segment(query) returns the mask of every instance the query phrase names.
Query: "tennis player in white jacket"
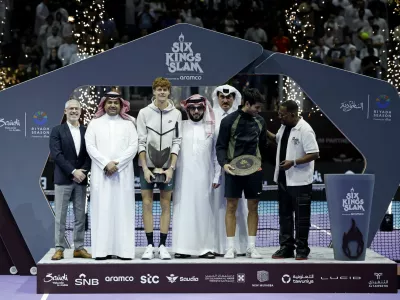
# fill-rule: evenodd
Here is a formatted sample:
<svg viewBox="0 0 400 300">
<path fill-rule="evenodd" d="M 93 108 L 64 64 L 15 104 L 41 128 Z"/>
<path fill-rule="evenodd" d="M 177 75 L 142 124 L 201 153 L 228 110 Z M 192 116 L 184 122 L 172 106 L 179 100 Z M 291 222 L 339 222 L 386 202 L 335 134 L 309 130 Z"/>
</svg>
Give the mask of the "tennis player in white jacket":
<svg viewBox="0 0 400 300">
<path fill-rule="evenodd" d="M 155 166 L 149 155 L 149 149 L 155 153 L 162 157 L 168 156 L 162 168 L 166 178 L 164 183 L 157 183 L 160 193 L 161 216 L 160 225 L 160 243 L 157 251 L 160 259 L 166 260 L 171 258 L 165 245 L 169 229 L 170 219 L 170 205 L 171 197 L 174 185 L 174 173 L 182 139 L 182 115 L 169 98 L 171 90 L 171 84 L 167 79 L 159 77 L 155 79 L 152 86 L 154 98 L 153 102 L 144 108 L 140 110 L 137 119 L 137 128 L 139 143 L 138 151 L 139 155 L 140 176 L 142 200 L 143 204 L 143 219 L 148 245 L 141 259 L 149 260 L 154 258 L 153 225 L 153 191 L 155 184 L 153 180 L 155 177 L 153 173 Z"/>
</svg>

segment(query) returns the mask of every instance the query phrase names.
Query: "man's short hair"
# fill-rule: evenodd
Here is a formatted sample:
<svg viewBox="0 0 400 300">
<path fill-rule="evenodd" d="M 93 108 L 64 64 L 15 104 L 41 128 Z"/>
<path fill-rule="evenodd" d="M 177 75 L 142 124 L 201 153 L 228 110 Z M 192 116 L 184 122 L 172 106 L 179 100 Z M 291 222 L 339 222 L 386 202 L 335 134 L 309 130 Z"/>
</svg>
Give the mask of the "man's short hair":
<svg viewBox="0 0 400 300">
<path fill-rule="evenodd" d="M 279 105 L 286 108 L 287 112 L 291 113 L 295 113 L 298 112 L 299 108 L 297 102 L 293 100 L 288 100 L 283 102 Z"/>
<path fill-rule="evenodd" d="M 263 95 L 260 93 L 258 89 L 254 88 L 250 88 L 243 90 L 242 94 L 243 100 L 243 104 L 247 103 L 248 101 L 250 105 L 254 105 L 257 103 L 265 103 L 265 99 Z"/>
<path fill-rule="evenodd" d="M 169 80 L 163 77 L 157 77 L 153 82 L 152 87 L 154 91 L 157 87 L 166 88 L 169 90 L 171 89 L 171 84 Z"/>
<path fill-rule="evenodd" d="M 81 108 L 81 105 L 79 100 L 75 99 L 72 99 L 68 100 L 65 104 L 65 108 L 68 108 L 71 102 L 75 102 L 78 103 L 80 108 Z"/>
</svg>

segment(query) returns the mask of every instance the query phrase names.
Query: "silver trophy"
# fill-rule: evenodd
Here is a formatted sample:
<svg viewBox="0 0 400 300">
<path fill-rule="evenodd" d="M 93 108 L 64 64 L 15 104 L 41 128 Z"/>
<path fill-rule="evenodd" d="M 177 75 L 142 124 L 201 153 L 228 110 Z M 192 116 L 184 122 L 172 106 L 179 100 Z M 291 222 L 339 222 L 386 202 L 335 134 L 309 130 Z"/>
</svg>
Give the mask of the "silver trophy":
<svg viewBox="0 0 400 300">
<path fill-rule="evenodd" d="M 163 173 L 163 168 L 162 168 L 164 165 L 168 160 L 170 156 L 170 152 L 171 148 L 169 147 L 166 148 L 162 150 L 157 150 L 153 145 L 149 144 L 148 147 L 148 151 L 149 157 L 151 161 L 155 167 L 153 171 L 152 172 L 155 178 L 151 178 L 152 182 L 155 183 L 164 183 L 166 179 L 166 175 L 164 174 Z"/>
</svg>

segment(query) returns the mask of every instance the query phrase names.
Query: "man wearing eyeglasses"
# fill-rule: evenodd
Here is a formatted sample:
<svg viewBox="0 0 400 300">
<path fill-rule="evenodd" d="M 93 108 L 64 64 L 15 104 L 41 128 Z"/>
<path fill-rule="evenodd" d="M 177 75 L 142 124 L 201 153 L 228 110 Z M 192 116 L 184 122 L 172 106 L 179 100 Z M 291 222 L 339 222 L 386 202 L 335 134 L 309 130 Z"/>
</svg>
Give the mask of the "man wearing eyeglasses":
<svg viewBox="0 0 400 300">
<path fill-rule="evenodd" d="M 276 165 L 274 179 L 278 186 L 279 217 L 280 229 L 279 237 L 280 249 L 273 254 L 272 258 L 277 259 L 294 258 L 294 250 L 296 247 L 296 260 L 306 260 L 310 252 L 308 245 L 308 238 L 310 225 L 312 185 L 314 170 L 314 162 L 319 156 L 319 149 L 314 131 L 311 127 L 299 114 L 297 102 L 290 100 L 281 103 L 278 114 L 282 124 L 276 135 L 268 131 L 266 132 L 269 139 L 277 143 Z M 293 222 L 293 211 L 295 211 L 295 222 Z M 296 231 L 296 237 L 294 240 L 294 226 Z"/>
<path fill-rule="evenodd" d="M 175 258 L 188 258 L 192 256 L 209 259 L 215 258 L 214 251 L 214 240 L 215 232 L 213 208 L 212 185 L 215 176 L 219 176 L 220 168 L 216 158 L 215 147 L 215 118 L 213 110 L 208 100 L 203 96 L 196 94 L 181 102 L 181 106 L 187 113 L 189 119 L 182 122 L 182 138 L 180 154 L 178 164 L 183 167 L 177 169 L 175 176 L 176 186 L 174 191 L 172 237 L 172 246 L 175 253 Z M 214 187 L 219 188 L 219 184 Z"/>
</svg>

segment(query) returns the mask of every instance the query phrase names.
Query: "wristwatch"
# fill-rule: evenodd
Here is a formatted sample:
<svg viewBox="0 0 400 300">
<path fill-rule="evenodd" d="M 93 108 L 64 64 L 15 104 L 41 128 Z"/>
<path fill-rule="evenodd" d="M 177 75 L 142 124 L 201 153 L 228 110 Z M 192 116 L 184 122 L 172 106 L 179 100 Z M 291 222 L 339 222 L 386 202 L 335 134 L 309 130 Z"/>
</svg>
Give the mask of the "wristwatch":
<svg viewBox="0 0 400 300">
<path fill-rule="evenodd" d="M 176 170 L 175 166 L 172 166 L 171 164 L 170 168 L 174 171 Z"/>
</svg>

